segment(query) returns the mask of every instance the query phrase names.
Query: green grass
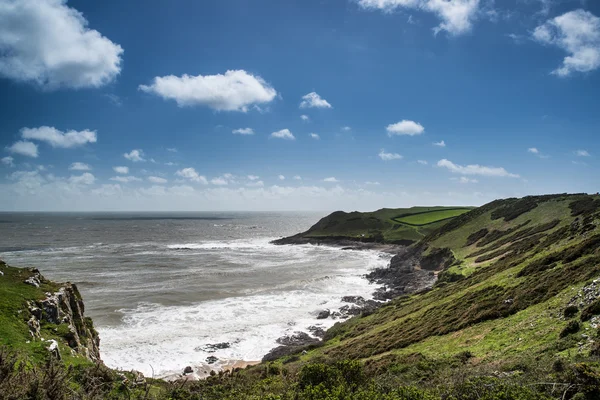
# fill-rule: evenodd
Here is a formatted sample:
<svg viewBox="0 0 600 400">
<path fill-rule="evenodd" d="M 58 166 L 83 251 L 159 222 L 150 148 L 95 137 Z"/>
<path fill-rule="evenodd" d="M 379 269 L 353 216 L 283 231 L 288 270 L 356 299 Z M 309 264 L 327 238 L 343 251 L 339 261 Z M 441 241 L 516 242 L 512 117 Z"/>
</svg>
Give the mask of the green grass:
<svg viewBox="0 0 600 400">
<path fill-rule="evenodd" d="M 453 218 L 463 214 L 471 210 L 470 208 L 460 208 L 452 209 L 447 209 L 430 211 L 408 214 L 406 214 L 393 218 L 394 221 L 405 224 L 415 226 L 423 226 Z"/>
<path fill-rule="evenodd" d="M 382 242 L 393 242 L 406 244 L 418 241 L 444 224 L 455 217 L 471 209 L 464 207 L 414 207 L 410 208 L 386 208 L 371 212 L 354 212 L 348 213 L 340 211 L 335 212 L 323 218 L 307 231 L 296 236 L 308 238 L 345 238 L 359 240 L 370 240 Z M 400 221 L 396 218 L 415 218 L 416 223 Z"/>
</svg>

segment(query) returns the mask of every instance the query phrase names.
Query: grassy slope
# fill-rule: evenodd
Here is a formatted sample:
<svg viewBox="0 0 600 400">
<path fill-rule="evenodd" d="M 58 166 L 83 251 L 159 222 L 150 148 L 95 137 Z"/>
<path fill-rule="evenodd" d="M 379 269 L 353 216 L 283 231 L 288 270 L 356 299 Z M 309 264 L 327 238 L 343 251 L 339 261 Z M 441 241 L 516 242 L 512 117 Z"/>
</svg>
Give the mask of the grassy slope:
<svg viewBox="0 0 600 400">
<path fill-rule="evenodd" d="M 47 360 L 49 355 L 47 348 L 49 344 L 47 340 L 53 339 L 57 341 L 63 359 L 69 364 L 91 363 L 82 357 L 72 355 L 69 347 L 61 333 L 61 329 L 67 327 L 42 322 L 40 331 L 41 337 L 47 341 L 33 339 L 29 332 L 27 322 L 31 316 L 26 302 L 46 299 L 46 292 L 56 292 L 61 286 L 45 279 L 38 288 L 23 282 L 34 274 L 31 270 L 11 267 L 0 261 L 0 270 L 3 274 L 0 278 L 0 346 L 6 346 L 27 357 L 31 362 L 36 363 Z"/>
<path fill-rule="evenodd" d="M 457 212 L 455 207 L 414 207 L 408 208 L 390 209 L 386 208 L 371 212 L 362 213 L 358 212 L 347 213 L 340 211 L 335 212 L 325 217 L 307 231 L 300 236 L 314 238 L 330 237 L 371 238 L 382 234 L 384 240 L 390 242 L 404 240 L 417 241 L 444 224 L 447 220 L 463 212 Z M 406 218 L 415 213 L 414 219 L 405 223 L 397 217 Z M 411 224 L 423 225 L 417 226 Z"/>
<path fill-rule="evenodd" d="M 550 262 L 543 261 L 545 256 L 555 253 L 559 259 L 574 247 L 591 240 L 600 233 L 600 196 L 561 196 L 539 200 L 536 207 L 508 221 L 503 218 L 493 218 L 498 211 L 519 209 L 519 202 L 512 200 L 491 204 L 453 221 L 455 225 L 433 233 L 419 244 L 431 248 L 450 248 L 458 261 L 448 269 L 457 282 L 440 284 L 427 293 L 396 299 L 372 315 L 355 319 L 335 327 L 327 335 L 331 338 L 324 346 L 303 357 L 303 362 L 315 359 L 338 359 L 348 357 L 379 365 L 392 364 L 398 357 L 414 353 L 443 358 L 466 351 L 472 352 L 480 363 L 502 362 L 509 363 L 518 358 L 562 355 L 570 358 L 589 350 L 590 344 L 581 335 L 595 335 L 589 322 L 583 322 L 581 331 L 574 336 L 559 340 L 559 334 L 566 325 L 562 312 L 571 298 L 587 281 L 600 276 L 600 245 L 592 243 L 590 251 L 570 260 L 559 260 L 555 268 L 550 268 Z M 510 232 L 483 246 L 484 238 L 467 245 L 468 237 L 485 227 L 490 232 L 495 230 Z M 595 201 L 592 214 L 574 216 L 570 206 L 574 201 L 583 200 Z M 519 276 L 519 271 L 536 260 L 544 267 L 530 274 Z M 487 261 L 475 261 L 495 252 L 504 253 Z M 553 228 L 537 234 L 533 228 L 545 225 Z M 570 228 L 576 217 L 580 223 L 578 232 Z M 529 228 L 533 235 L 524 235 Z M 521 226 L 513 232 L 507 230 Z M 477 251 L 481 256 L 473 256 Z"/>
</svg>

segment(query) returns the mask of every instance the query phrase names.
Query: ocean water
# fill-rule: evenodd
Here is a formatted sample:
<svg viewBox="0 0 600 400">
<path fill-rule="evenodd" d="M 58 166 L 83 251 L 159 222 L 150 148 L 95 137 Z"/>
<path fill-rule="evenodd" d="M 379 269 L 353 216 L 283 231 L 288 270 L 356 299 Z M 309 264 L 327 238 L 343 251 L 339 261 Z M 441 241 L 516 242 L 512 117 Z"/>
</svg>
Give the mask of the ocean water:
<svg viewBox="0 0 600 400">
<path fill-rule="evenodd" d="M 83 294 L 87 315 L 93 318 L 101 339 L 101 356 L 108 366 L 125 370 L 135 369 L 147 375 L 161 377 L 179 373 L 189 364 L 198 370 L 219 369 L 235 360 L 256 361 L 277 345 L 276 338 L 315 326 L 327 328 L 335 323 L 334 319 L 316 320 L 317 313 L 325 308 L 335 310 L 342 306 L 341 297 L 345 295 L 360 295 L 369 299 L 374 289 L 362 276 L 371 269 L 387 265 L 391 256 L 371 251 L 351 251 L 323 246 L 274 246 L 269 241 L 305 230 L 324 215 L 317 213 L 141 213 L 65 214 L 0 214 L 0 258 L 15 267 L 35 266 L 49 279 L 75 282 Z M 205 345 L 228 342 L 231 347 L 214 351 Z M 215 364 L 208 365 L 206 360 L 210 355 L 219 358 Z"/>
</svg>

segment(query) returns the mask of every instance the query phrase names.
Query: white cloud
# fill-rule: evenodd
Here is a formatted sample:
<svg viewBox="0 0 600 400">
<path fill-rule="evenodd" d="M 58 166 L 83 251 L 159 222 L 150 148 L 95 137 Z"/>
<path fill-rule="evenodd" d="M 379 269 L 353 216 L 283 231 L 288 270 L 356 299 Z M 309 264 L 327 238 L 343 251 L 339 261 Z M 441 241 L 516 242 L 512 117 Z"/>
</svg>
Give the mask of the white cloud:
<svg viewBox="0 0 600 400">
<path fill-rule="evenodd" d="M 316 92 L 312 92 L 307 94 L 302 97 L 303 101 L 300 104 L 300 108 L 332 108 L 331 104 L 324 99 L 322 99 Z"/>
<path fill-rule="evenodd" d="M 322 180 L 325 182 L 336 183 L 340 181 L 338 180 L 334 177 L 328 177 Z"/>
<path fill-rule="evenodd" d="M 278 175 L 278 179 L 281 180 L 285 180 L 285 176 L 283 175 Z"/>
<path fill-rule="evenodd" d="M 91 167 L 87 164 L 79 162 L 75 162 L 70 165 L 69 170 L 86 171 L 92 170 L 91 169 Z"/>
<path fill-rule="evenodd" d="M 44 141 L 56 148 L 72 148 L 84 145 L 88 143 L 95 143 L 97 140 L 97 136 L 95 131 L 86 130 L 80 131 L 71 130 L 66 132 L 63 132 L 53 127 L 43 126 L 37 128 L 21 128 L 21 134 L 24 139 Z"/>
<path fill-rule="evenodd" d="M 536 155 L 540 153 L 538 149 L 534 147 L 530 148 L 529 147 L 527 151 L 530 153 L 535 154 L 536 154 Z"/>
<path fill-rule="evenodd" d="M 178 170 L 175 174 L 180 177 L 185 178 L 191 181 L 198 182 L 204 184 L 208 184 L 208 181 L 205 176 L 199 175 L 195 169 L 193 168 L 183 168 L 185 169 Z"/>
<path fill-rule="evenodd" d="M 6 156 L 1 159 L 2 164 L 6 165 L 10 167 L 13 167 L 14 165 L 14 161 L 13 157 L 9 156 Z"/>
<path fill-rule="evenodd" d="M 295 140 L 295 138 L 293 134 L 291 133 L 289 129 L 282 129 L 282 130 L 271 133 L 271 137 L 276 138 L 278 138 L 290 140 Z"/>
<path fill-rule="evenodd" d="M 222 186 L 224 185 L 228 185 L 228 181 L 224 178 L 222 177 L 218 177 L 216 178 L 212 178 L 210 182 L 214 185 Z"/>
<path fill-rule="evenodd" d="M 151 176 L 150 176 L 146 179 L 149 181 L 153 183 L 160 184 L 164 184 L 168 182 L 167 179 L 161 177 Z"/>
<path fill-rule="evenodd" d="M 320 136 L 318 134 L 314 133 L 310 133 L 309 136 L 312 138 L 316 140 L 320 140 Z"/>
<path fill-rule="evenodd" d="M 141 181 L 143 180 L 139 178 L 134 176 L 117 176 L 110 178 L 111 181 L 115 181 L 123 183 L 127 183 L 137 181 Z"/>
<path fill-rule="evenodd" d="M 464 177 L 456 178 L 450 178 L 453 180 L 457 181 L 462 184 L 477 183 L 478 183 L 478 180 L 476 179 L 466 177 L 462 176 Z"/>
<path fill-rule="evenodd" d="M 166 150 L 169 152 L 176 153 L 178 152 L 177 148 L 167 148 Z"/>
<path fill-rule="evenodd" d="M 249 180 L 254 181 L 260 179 L 260 177 L 255 175 L 248 175 L 247 177 Z"/>
<path fill-rule="evenodd" d="M 113 170 L 119 174 L 128 174 L 129 172 L 129 168 L 126 166 L 117 166 L 113 167 Z"/>
<path fill-rule="evenodd" d="M 264 186 L 264 182 L 261 180 L 257 180 L 259 181 L 253 181 L 246 184 L 246 186 L 251 187 L 262 187 Z"/>
<path fill-rule="evenodd" d="M 387 12 L 391 12 L 398 8 L 416 9 L 434 14 L 442 21 L 434 30 L 435 34 L 443 30 L 453 35 L 459 35 L 470 31 L 472 27 L 473 22 L 477 17 L 479 10 L 480 0 L 356 0 L 361 7 L 367 9 L 378 9 Z"/>
<path fill-rule="evenodd" d="M 341 128 L 343 132 L 344 131 L 346 132 L 351 131 L 352 128 L 349 126 L 345 126 Z"/>
<path fill-rule="evenodd" d="M 422 165 L 428 165 L 428 162 L 425 160 L 417 160 L 418 163 Z"/>
<path fill-rule="evenodd" d="M 66 5 L 66 0 L 13 0 L 3 2 L 0 8 L 0 75 L 17 81 L 32 82 L 48 89 L 55 89 L 59 87 L 81 88 L 102 86 L 114 80 L 121 70 L 121 57 L 123 49 L 95 30 L 87 28 L 88 22 L 80 12 Z"/>
<path fill-rule="evenodd" d="M 406 135 L 410 136 L 419 135 L 424 132 L 424 127 L 420 124 L 416 122 L 409 120 L 403 120 L 401 121 L 387 126 L 386 129 L 390 137 L 394 135 Z"/>
<path fill-rule="evenodd" d="M 557 17 L 550 19 L 535 29 L 533 33 L 533 38 L 537 41 L 543 44 L 552 45 L 556 46 L 568 53 L 568 56 L 564 58 L 562 66 L 554 70 L 553 74 L 563 77 L 569 76 L 574 72 L 588 72 L 596 69 L 600 67 L 600 19 L 588 11 L 580 10 L 571 11 Z"/>
<path fill-rule="evenodd" d="M 248 135 L 253 135 L 254 133 L 253 129 L 251 128 L 239 128 L 241 129 L 236 129 L 232 131 L 233 134 Z"/>
<path fill-rule="evenodd" d="M 175 100 L 180 107 L 201 105 L 206 106 L 218 111 L 234 111 L 247 112 L 249 106 L 271 102 L 277 95 L 275 89 L 265 82 L 261 77 L 250 74 L 243 70 L 228 70 L 225 74 L 197 76 L 184 75 L 180 77 L 172 75 L 161 77 L 155 77 L 152 85 L 140 85 L 139 89 L 145 92 L 157 95 L 165 99 Z"/>
<path fill-rule="evenodd" d="M 366 181 L 365 184 L 368 185 L 380 185 L 380 183 L 376 181 Z"/>
<path fill-rule="evenodd" d="M 378 155 L 381 160 L 387 161 L 401 159 L 404 157 L 402 155 L 395 153 L 386 153 L 384 148 L 378 154 Z"/>
<path fill-rule="evenodd" d="M 477 175 L 495 177 L 504 177 L 519 178 L 519 175 L 510 173 L 503 168 L 499 167 L 491 167 L 476 165 L 477 164 L 471 165 L 463 166 L 455 164 L 447 159 L 441 159 L 437 164 L 438 167 L 442 167 L 446 168 L 452 172 L 464 175 Z"/>
<path fill-rule="evenodd" d="M 176 166 L 177 164 L 173 162 L 166 162 L 165 165 L 170 166 Z"/>
<path fill-rule="evenodd" d="M 128 153 L 124 153 L 123 156 L 127 159 L 133 162 L 141 162 L 146 160 L 143 158 L 144 154 L 142 150 L 139 149 L 135 149 Z"/>
<path fill-rule="evenodd" d="M 72 176 L 69 178 L 69 182 L 76 185 L 92 185 L 95 181 L 96 179 L 94 175 L 90 173 L 86 172 L 81 175 L 77 176 Z"/>
<path fill-rule="evenodd" d="M 590 155 L 590 153 L 588 151 L 580 149 L 580 150 L 575 151 L 575 154 L 580 157 L 589 157 Z"/>
<path fill-rule="evenodd" d="M 439 147 L 446 147 L 446 144 L 444 140 L 443 140 L 439 142 L 434 142 L 433 145 Z"/>
<path fill-rule="evenodd" d="M 309 116 L 305 115 L 301 115 L 300 117 L 303 121 L 307 122 L 311 120 L 310 119 Z"/>
<path fill-rule="evenodd" d="M 17 154 L 34 158 L 38 158 L 38 147 L 35 143 L 27 141 L 17 141 L 12 145 L 6 148 L 10 152 Z"/>
<path fill-rule="evenodd" d="M 110 102 L 114 105 L 119 107 L 123 105 L 121 98 L 117 95 L 113 94 L 105 94 L 104 96 L 109 99 Z"/>
<path fill-rule="evenodd" d="M 297 175 L 296 175 L 292 178 L 295 180 L 302 180 L 301 176 Z"/>
</svg>

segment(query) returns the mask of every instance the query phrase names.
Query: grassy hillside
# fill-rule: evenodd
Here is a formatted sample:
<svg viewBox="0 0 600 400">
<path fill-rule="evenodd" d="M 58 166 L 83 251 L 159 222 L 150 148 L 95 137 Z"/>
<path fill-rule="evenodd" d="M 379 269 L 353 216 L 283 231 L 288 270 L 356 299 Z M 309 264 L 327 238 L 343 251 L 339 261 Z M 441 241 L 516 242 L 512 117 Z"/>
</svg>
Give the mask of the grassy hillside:
<svg viewBox="0 0 600 400">
<path fill-rule="evenodd" d="M 183 399 L 399 399 L 490 400 L 545 399 L 600 399 L 600 196 L 576 195 L 555 195 L 498 200 L 447 220 L 393 259 L 388 272 L 392 274 L 404 274 L 410 264 L 439 276 L 433 289 L 395 298 L 376 310 L 337 324 L 326 333 L 325 341 L 274 361 L 231 373 L 219 374 L 204 381 L 170 384 L 154 381 L 146 383 L 146 392 L 138 392 L 138 398 Z M 388 210 L 385 220 L 410 217 Z M 129 393 L 116 398 L 132 398 L 133 388 L 125 384 Z M 412 219 L 411 223 L 426 223 L 428 219 Z M 346 213 L 340 224 L 347 223 Z M 431 210 L 447 213 L 449 209 Z M 322 226 L 329 233 L 334 228 Z"/>
<path fill-rule="evenodd" d="M 411 207 L 413 208 L 382 209 L 372 212 L 349 212 L 337 211 L 323 218 L 308 230 L 294 237 L 298 238 L 311 239 L 344 238 L 358 240 L 405 244 L 415 242 L 419 240 L 451 219 L 472 209 L 467 207 Z"/>
</svg>

